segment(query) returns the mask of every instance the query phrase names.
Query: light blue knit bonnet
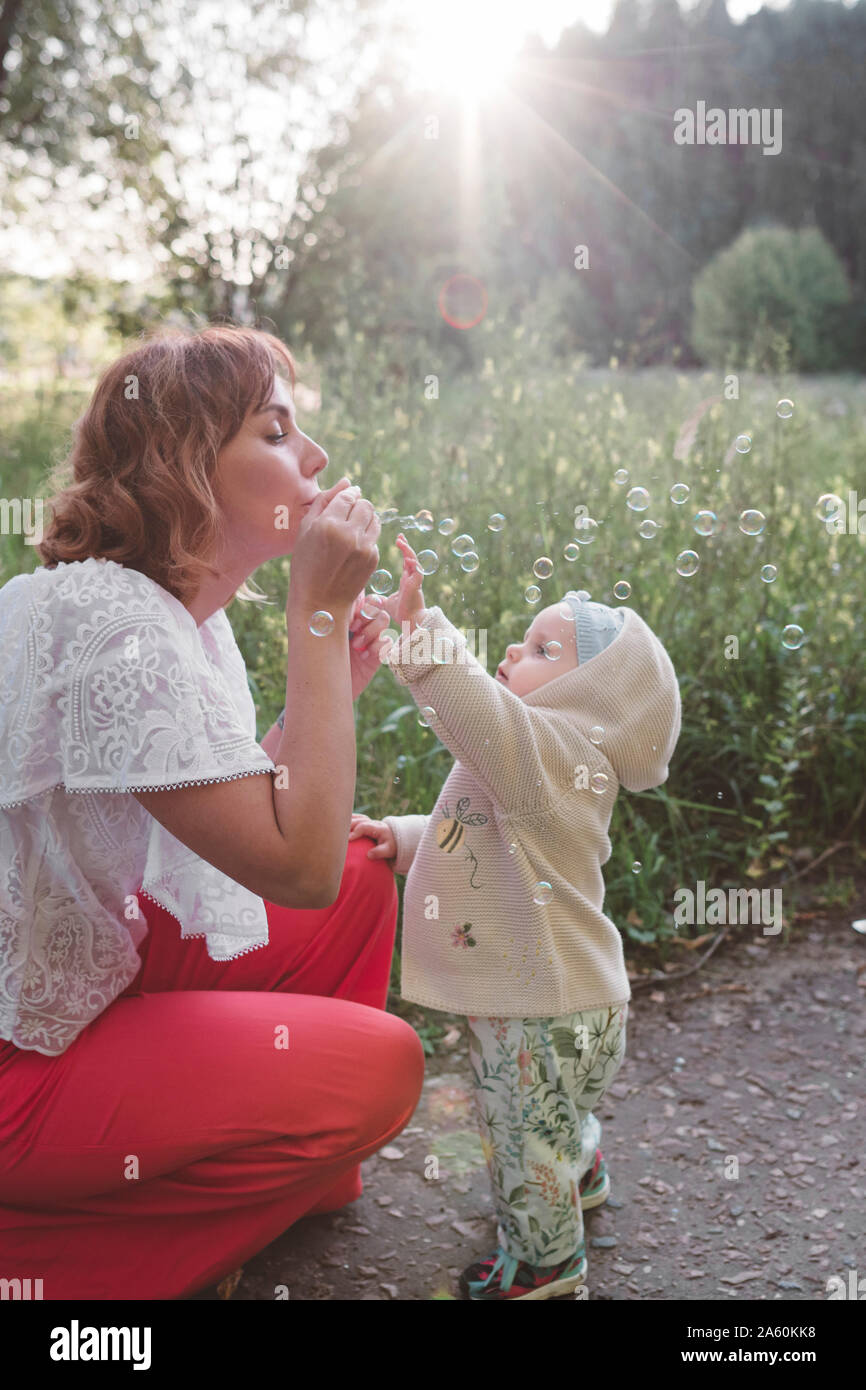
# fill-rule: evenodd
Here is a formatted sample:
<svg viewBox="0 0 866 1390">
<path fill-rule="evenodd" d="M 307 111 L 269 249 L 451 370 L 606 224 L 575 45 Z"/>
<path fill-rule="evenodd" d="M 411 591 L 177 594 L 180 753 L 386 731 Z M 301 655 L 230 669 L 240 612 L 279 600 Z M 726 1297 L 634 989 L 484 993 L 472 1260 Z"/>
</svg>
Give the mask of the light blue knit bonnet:
<svg viewBox="0 0 866 1390">
<path fill-rule="evenodd" d="M 562 602 L 570 605 L 574 616 L 579 667 L 606 648 L 620 632 L 624 618 L 624 609 L 615 609 L 600 603 L 591 601 L 587 590 L 567 592 Z"/>
</svg>

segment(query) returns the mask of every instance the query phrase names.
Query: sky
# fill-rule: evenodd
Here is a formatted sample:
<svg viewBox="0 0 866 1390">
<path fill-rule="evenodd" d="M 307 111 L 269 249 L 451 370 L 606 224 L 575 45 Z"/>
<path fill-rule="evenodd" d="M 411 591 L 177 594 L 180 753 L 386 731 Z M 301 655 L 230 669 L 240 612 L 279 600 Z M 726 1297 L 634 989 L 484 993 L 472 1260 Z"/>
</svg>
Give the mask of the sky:
<svg viewBox="0 0 866 1390">
<path fill-rule="evenodd" d="M 527 32 L 537 34 L 549 48 L 577 20 L 598 33 L 607 30 L 614 0 L 426 0 L 381 0 L 382 6 L 418 30 L 417 42 L 401 46 L 409 86 L 452 93 L 469 91 L 481 99 L 503 79 Z M 251 102 L 217 103 L 234 109 L 221 118 L 218 112 L 204 122 L 192 111 L 189 132 L 178 131 L 178 147 L 201 138 L 201 127 L 206 126 L 205 147 L 201 150 L 202 186 L 187 190 L 197 226 L 203 227 L 211 215 L 218 222 L 222 192 L 218 185 L 217 153 L 245 121 L 252 147 L 259 146 L 262 174 L 284 207 L 295 202 L 295 189 L 306 146 L 327 138 L 328 122 L 346 105 L 349 84 L 361 82 L 376 52 L 354 50 L 347 34 L 341 46 L 333 28 L 333 5 L 314 10 L 305 43 L 322 58 L 313 65 L 323 84 L 316 93 L 296 93 L 306 101 L 307 119 L 298 121 L 291 149 L 274 147 L 273 130 L 286 106 L 276 91 Z M 0 262 L 14 272 L 42 277 L 62 276 L 83 265 L 104 242 L 108 224 L 119 225 L 117 208 L 76 206 L 76 177 L 71 169 L 58 175 L 49 169 L 41 191 L 49 196 L 57 224 L 54 228 L 35 222 L 0 229 Z M 190 44 L 189 65 L 203 90 L 215 84 L 220 95 L 237 93 L 229 52 L 215 50 L 208 29 L 213 5 L 206 0 L 195 13 L 203 33 L 175 35 L 167 51 Z M 145 283 L 158 269 L 143 233 L 147 214 L 129 189 L 123 214 L 125 254 L 109 253 L 99 264 L 112 279 Z M 762 7 L 784 9 L 789 0 L 728 0 L 728 14 L 738 23 Z M 244 29 L 245 6 L 218 0 L 219 16 L 231 26 L 233 19 Z M 276 11 L 285 10 L 290 25 L 291 0 L 280 0 Z M 695 0 L 680 0 L 683 9 L 691 9 Z M 280 22 L 270 32 L 280 42 Z"/>
</svg>

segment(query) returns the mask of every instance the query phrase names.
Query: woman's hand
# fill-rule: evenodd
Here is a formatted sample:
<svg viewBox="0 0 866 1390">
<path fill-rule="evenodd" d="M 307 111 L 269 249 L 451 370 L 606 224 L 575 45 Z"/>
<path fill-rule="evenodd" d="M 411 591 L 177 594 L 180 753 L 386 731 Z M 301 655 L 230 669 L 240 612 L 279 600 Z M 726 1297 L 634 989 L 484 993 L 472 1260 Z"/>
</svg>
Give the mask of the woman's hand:
<svg viewBox="0 0 866 1390">
<path fill-rule="evenodd" d="M 353 701 L 365 689 L 381 664 L 382 645 L 378 639 L 389 623 L 389 614 L 375 600 L 375 596 L 369 596 L 362 591 L 354 601 L 349 620 L 350 646 L 350 663 Z M 372 613 L 374 607 L 378 610 L 372 618 L 367 618 L 362 609 Z"/>
<path fill-rule="evenodd" d="M 315 497 L 299 527 L 293 550 L 287 611 L 291 604 L 305 613 L 320 609 L 326 610 L 336 618 L 350 611 L 358 594 L 380 563 L 376 541 L 381 527 L 371 503 L 360 495 L 360 487 L 351 486 L 345 477 L 331 488 Z"/>
<path fill-rule="evenodd" d="M 391 859 L 396 858 L 397 848 L 395 838 L 392 831 L 384 822 L 373 820 L 359 813 L 353 813 L 349 835 L 350 840 L 363 836 L 369 837 L 377 841 L 376 846 L 368 851 L 367 858 L 372 859 L 380 858 Z"/>
</svg>

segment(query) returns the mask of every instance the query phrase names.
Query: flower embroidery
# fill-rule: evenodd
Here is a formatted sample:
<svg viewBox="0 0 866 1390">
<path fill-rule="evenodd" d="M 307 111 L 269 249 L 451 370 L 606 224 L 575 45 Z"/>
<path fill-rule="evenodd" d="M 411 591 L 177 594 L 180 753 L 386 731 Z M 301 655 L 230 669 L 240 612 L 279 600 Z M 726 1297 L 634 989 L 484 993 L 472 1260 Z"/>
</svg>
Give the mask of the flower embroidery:
<svg viewBox="0 0 866 1390">
<path fill-rule="evenodd" d="M 477 943 L 475 939 L 471 934 L 471 923 L 467 922 L 461 926 L 455 926 L 452 931 L 452 944 L 455 946 L 461 946 L 465 948 L 471 947 L 475 947 Z"/>
</svg>

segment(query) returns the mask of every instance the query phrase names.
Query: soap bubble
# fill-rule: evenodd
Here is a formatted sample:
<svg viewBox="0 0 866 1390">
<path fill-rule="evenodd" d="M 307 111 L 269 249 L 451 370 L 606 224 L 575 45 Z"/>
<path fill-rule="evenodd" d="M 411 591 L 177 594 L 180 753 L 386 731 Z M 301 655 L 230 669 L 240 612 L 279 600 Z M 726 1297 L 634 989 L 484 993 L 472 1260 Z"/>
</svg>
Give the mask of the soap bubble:
<svg viewBox="0 0 866 1390">
<path fill-rule="evenodd" d="M 436 572 L 439 566 L 439 558 L 436 552 L 432 550 L 423 550 L 417 554 L 418 565 L 423 575 L 431 575 Z"/>
<path fill-rule="evenodd" d="M 659 524 L 653 520 L 647 518 L 642 521 L 638 529 L 639 533 L 642 538 L 649 539 L 654 538 L 659 528 Z"/>
<path fill-rule="evenodd" d="M 608 789 L 608 776 L 603 772 L 597 772 L 591 775 L 590 782 L 591 789 L 598 794 L 602 794 Z"/>
<path fill-rule="evenodd" d="M 802 644 L 804 639 L 804 631 L 798 624 L 789 624 L 783 629 L 782 636 L 782 645 L 788 649 L 795 650 L 799 648 Z"/>
<path fill-rule="evenodd" d="M 631 587 L 629 581 L 621 580 L 614 585 L 613 592 L 616 598 L 622 601 L 627 600 L 631 593 Z"/>
<path fill-rule="evenodd" d="M 464 533 L 455 538 L 451 545 L 452 553 L 456 556 L 461 556 L 474 549 L 475 543 L 471 535 Z"/>
<path fill-rule="evenodd" d="M 433 529 L 434 523 L 434 519 L 432 513 L 425 509 L 418 512 L 414 518 L 417 528 L 422 531 L 429 531 Z"/>
<path fill-rule="evenodd" d="M 382 595 L 388 594 L 392 588 L 394 582 L 392 574 L 386 569 L 382 568 L 377 570 L 370 578 L 369 583 L 371 589 L 376 593 Z"/>
<path fill-rule="evenodd" d="M 816 514 L 823 523 L 834 519 L 839 514 L 843 514 L 845 505 L 841 498 L 834 494 L 824 494 L 819 498 L 816 508 Z"/>
<path fill-rule="evenodd" d="M 578 557 L 580 552 L 578 543 L 573 541 L 566 544 L 563 553 L 565 559 L 571 562 L 575 561 Z"/>
<path fill-rule="evenodd" d="M 597 746 L 598 746 L 603 742 L 605 732 L 603 726 L 595 725 L 590 729 L 588 737 L 590 742 Z"/>
<path fill-rule="evenodd" d="M 767 564 L 762 567 L 760 574 L 761 579 L 766 583 L 770 583 L 775 581 L 778 572 L 776 566 L 771 564 Z"/>
<path fill-rule="evenodd" d="M 788 419 L 792 417 L 794 410 L 794 402 L 786 398 L 778 401 L 776 408 L 777 417 L 784 419 Z"/>
<path fill-rule="evenodd" d="M 598 533 L 598 522 L 589 516 L 578 517 L 575 529 L 577 533 L 576 539 L 580 544 L 585 545 L 594 541 Z"/>
<path fill-rule="evenodd" d="M 429 727 L 430 720 L 435 717 L 436 713 L 435 708 L 427 706 L 422 708 L 419 712 L 418 720 L 418 724 L 423 727 Z"/>
<path fill-rule="evenodd" d="M 741 454 L 745 454 L 750 451 L 752 443 L 751 437 L 746 434 L 741 434 L 736 437 L 735 444 L 736 451 Z"/>
<path fill-rule="evenodd" d="M 534 604 L 540 600 L 541 596 L 541 589 L 536 585 L 530 585 L 526 588 L 524 597 L 527 603 Z"/>
<path fill-rule="evenodd" d="M 437 528 L 440 534 L 444 535 L 448 535 L 452 533 L 456 527 L 456 523 L 455 519 L 449 517 L 441 520 Z"/>
<path fill-rule="evenodd" d="M 648 491 L 644 487 L 636 486 L 631 489 L 626 497 L 627 506 L 634 511 L 642 511 L 647 509 L 650 503 L 650 499 Z"/>
<path fill-rule="evenodd" d="M 559 615 L 567 622 L 574 622 L 574 615 L 572 607 L 570 603 L 566 601 L 562 601 L 558 606 Z"/>
<path fill-rule="evenodd" d="M 619 468 L 614 474 L 614 481 L 619 485 L 623 485 L 629 480 L 629 474 L 627 470 L 623 468 Z"/>
<path fill-rule="evenodd" d="M 710 510 L 701 510 L 695 514 L 694 521 L 694 529 L 697 534 L 704 536 L 708 536 L 714 534 L 718 528 L 718 520 L 716 514 Z"/>
<path fill-rule="evenodd" d="M 473 550 L 469 550 L 461 555 L 461 568 L 468 573 L 474 572 L 479 566 L 480 561 L 477 553 Z"/>
<path fill-rule="evenodd" d="M 368 621 L 386 611 L 379 605 L 375 604 L 367 597 L 361 607 L 360 611 L 361 617 Z"/>
<path fill-rule="evenodd" d="M 504 515 L 499 513 L 494 513 L 489 517 L 487 525 L 489 530 L 494 532 L 498 532 L 502 530 L 505 524 L 506 519 Z"/>
<path fill-rule="evenodd" d="M 757 510 L 747 509 L 742 512 L 739 519 L 739 528 L 741 532 L 747 535 L 754 536 L 761 534 L 764 530 L 766 519 L 763 513 Z"/>
<path fill-rule="evenodd" d="M 309 623 L 309 630 L 313 635 L 322 636 L 328 635 L 333 630 L 334 624 L 334 620 L 332 615 L 328 612 L 324 610 L 319 610 L 314 613 Z"/>
<path fill-rule="evenodd" d="M 384 525 L 394 521 L 398 515 L 398 508 L 390 507 L 383 510 L 379 515 L 379 520 L 381 525 Z"/>
<path fill-rule="evenodd" d="M 533 572 L 536 577 L 542 579 L 548 578 L 552 575 L 554 566 L 552 560 L 547 557 L 540 557 L 534 563 L 533 568 Z"/>
<path fill-rule="evenodd" d="M 677 573 L 684 577 L 691 577 L 697 573 L 700 564 L 700 560 L 698 554 L 692 550 L 685 550 L 678 555 L 676 561 L 676 567 Z"/>
<path fill-rule="evenodd" d="M 689 486 L 683 483 L 675 483 L 670 490 L 670 494 L 671 501 L 678 505 L 683 505 L 690 495 L 690 490 Z"/>
<path fill-rule="evenodd" d="M 634 861 L 632 865 L 632 872 L 636 874 L 640 873 L 642 869 L 642 863 L 639 861 Z"/>
<path fill-rule="evenodd" d="M 533 896 L 533 901 L 539 905 L 545 905 L 551 902 L 553 895 L 553 891 L 549 882 L 545 881 L 540 881 L 536 884 Z"/>
<path fill-rule="evenodd" d="M 562 654 L 562 647 L 560 643 L 556 641 L 550 641 L 544 645 L 544 652 L 546 657 L 551 660 L 558 660 Z"/>
<path fill-rule="evenodd" d="M 411 514 L 399 517 L 401 527 L 405 530 L 420 529 L 416 518 L 414 515 Z"/>
</svg>

